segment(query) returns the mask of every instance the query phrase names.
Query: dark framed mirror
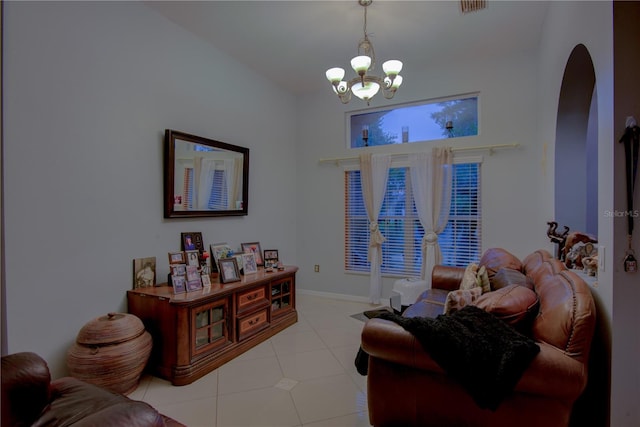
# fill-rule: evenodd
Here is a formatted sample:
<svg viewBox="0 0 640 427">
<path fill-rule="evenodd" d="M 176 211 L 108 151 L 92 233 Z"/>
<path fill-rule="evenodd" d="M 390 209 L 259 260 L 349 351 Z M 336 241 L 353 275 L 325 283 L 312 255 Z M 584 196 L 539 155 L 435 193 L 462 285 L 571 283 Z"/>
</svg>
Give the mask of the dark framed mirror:
<svg viewBox="0 0 640 427">
<path fill-rule="evenodd" d="M 180 218 L 248 215 L 248 205 L 249 149 L 226 143 L 173 130 L 166 129 L 164 141 L 164 218 Z"/>
</svg>

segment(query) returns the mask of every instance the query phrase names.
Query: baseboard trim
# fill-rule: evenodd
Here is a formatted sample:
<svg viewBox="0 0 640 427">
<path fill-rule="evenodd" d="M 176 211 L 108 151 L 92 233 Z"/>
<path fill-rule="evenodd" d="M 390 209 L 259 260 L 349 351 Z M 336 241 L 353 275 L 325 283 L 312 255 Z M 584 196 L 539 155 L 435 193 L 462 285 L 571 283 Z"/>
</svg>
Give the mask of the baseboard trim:
<svg viewBox="0 0 640 427">
<path fill-rule="evenodd" d="M 369 298 L 367 297 L 336 293 L 315 291 L 297 288 L 296 291 L 299 294 L 315 296 L 327 298 L 364 303 L 370 303 Z M 375 303 L 371 305 L 376 305 Z"/>
</svg>

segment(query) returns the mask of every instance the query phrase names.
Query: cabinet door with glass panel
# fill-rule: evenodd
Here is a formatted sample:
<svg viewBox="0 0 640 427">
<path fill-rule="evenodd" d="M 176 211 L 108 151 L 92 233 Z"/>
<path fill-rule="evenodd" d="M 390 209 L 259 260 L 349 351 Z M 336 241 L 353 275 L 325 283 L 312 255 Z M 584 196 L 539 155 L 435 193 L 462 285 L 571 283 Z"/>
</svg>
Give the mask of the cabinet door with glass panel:
<svg viewBox="0 0 640 427">
<path fill-rule="evenodd" d="M 192 309 L 192 335 L 191 348 L 192 356 L 203 354 L 222 347 L 231 342 L 229 328 L 229 302 L 227 297 Z"/>
<path fill-rule="evenodd" d="M 276 280 L 271 283 L 271 309 L 272 317 L 285 313 L 291 310 L 295 307 L 294 302 L 294 275 Z"/>
</svg>

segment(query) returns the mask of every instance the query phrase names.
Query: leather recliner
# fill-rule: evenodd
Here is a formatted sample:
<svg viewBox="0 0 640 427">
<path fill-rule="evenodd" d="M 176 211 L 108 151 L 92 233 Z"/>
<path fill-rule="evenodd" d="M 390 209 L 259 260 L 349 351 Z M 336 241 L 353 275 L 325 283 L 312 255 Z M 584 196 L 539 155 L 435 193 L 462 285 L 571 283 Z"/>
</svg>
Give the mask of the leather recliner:
<svg viewBox="0 0 640 427">
<path fill-rule="evenodd" d="M 595 306 L 589 287 L 577 274 L 570 270 L 544 250 L 535 251 L 522 261 L 502 249 L 497 248 L 486 251 L 478 265 L 485 266 L 492 278 L 503 268 L 521 272 L 539 300 L 528 334 L 541 349 L 518 381 L 513 392 L 503 399 L 495 410 L 481 409 L 460 384 L 449 377 L 421 345 L 414 336 L 392 321 L 373 318 L 366 323 L 362 333 L 361 347 L 369 356 L 367 386 L 370 423 L 376 427 L 400 426 L 407 427 L 479 426 L 486 427 L 565 427 L 569 425 L 573 406 L 587 384 L 587 366 L 596 318 Z M 402 316 L 434 317 L 442 313 L 447 293 L 458 288 L 464 273 L 464 268 L 436 266 L 432 274 L 432 289 L 426 290 Z"/>
<path fill-rule="evenodd" d="M 2 427 L 45 426 L 84 426 L 175 427 L 184 426 L 176 421 L 159 413 L 145 402 L 131 400 L 125 396 L 82 381 L 71 377 L 64 377 L 51 381 L 50 371 L 45 361 L 33 352 L 19 352 L 2 357 L 2 402 Z"/>
</svg>

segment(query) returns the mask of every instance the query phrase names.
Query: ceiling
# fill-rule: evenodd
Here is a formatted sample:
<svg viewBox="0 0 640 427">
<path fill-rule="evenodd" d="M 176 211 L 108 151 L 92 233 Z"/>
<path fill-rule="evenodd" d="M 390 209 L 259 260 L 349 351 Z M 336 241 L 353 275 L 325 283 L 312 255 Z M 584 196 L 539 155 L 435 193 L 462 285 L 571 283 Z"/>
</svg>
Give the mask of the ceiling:
<svg viewBox="0 0 640 427">
<path fill-rule="evenodd" d="M 337 66 L 345 68 L 347 79 L 355 76 L 348 63 L 357 53 L 357 43 L 363 36 L 364 9 L 356 0 L 328 1 L 149 1 L 145 3 L 175 23 L 185 28 L 292 93 L 304 94 L 330 87 L 324 76 L 326 69 Z M 461 59 L 494 57 L 537 47 L 548 5 L 547 1 L 513 1 L 487 0 L 487 9 L 465 14 L 461 14 L 459 1 L 422 1 L 376 0 L 367 9 L 367 31 L 373 44 L 379 65 L 387 59 L 401 59 L 406 70 L 424 70 L 442 63 L 455 63 Z"/>
</svg>

